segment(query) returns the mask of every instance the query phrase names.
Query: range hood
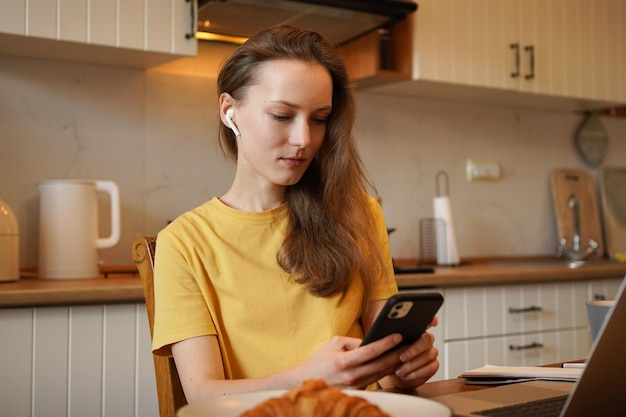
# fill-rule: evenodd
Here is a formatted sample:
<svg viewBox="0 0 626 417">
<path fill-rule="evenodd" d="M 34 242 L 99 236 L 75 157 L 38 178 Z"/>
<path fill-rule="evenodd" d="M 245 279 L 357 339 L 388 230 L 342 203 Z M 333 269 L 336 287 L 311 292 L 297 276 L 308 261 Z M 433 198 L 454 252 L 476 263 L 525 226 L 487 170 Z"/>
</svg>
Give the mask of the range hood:
<svg viewBox="0 0 626 417">
<path fill-rule="evenodd" d="M 198 38 L 202 39 L 203 32 L 234 37 L 247 38 L 260 31 L 269 27 L 285 24 L 319 32 L 330 42 L 339 45 L 366 33 L 398 20 L 402 20 L 417 9 L 417 4 L 410 0 L 199 0 L 198 13 Z"/>
</svg>

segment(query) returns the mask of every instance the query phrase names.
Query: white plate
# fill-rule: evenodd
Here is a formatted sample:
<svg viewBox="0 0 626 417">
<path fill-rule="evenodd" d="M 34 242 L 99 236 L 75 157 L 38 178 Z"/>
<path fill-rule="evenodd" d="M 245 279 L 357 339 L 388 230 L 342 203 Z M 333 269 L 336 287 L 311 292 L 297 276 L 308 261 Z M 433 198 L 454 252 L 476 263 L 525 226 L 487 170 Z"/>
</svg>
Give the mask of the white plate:
<svg viewBox="0 0 626 417">
<path fill-rule="evenodd" d="M 378 406 L 384 411 L 394 417 L 412 417 L 416 415 L 422 415 L 432 417 L 449 417 L 453 414 L 448 407 L 438 402 L 411 395 L 374 391 L 344 390 L 347 394 L 361 397 Z M 231 395 L 205 399 L 188 405 L 178 410 L 177 417 L 237 417 L 245 411 L 270 398 L 278 397 L 284 394 L 285 390 L 277 390 Z"/>
</svg>

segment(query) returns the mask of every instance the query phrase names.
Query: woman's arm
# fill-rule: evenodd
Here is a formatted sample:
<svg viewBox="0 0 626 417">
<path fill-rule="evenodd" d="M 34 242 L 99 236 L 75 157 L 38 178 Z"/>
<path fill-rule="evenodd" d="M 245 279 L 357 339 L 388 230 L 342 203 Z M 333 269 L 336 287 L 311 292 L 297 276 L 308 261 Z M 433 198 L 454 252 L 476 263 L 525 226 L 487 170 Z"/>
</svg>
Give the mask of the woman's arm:
<svg viewBox="0 0 626 417">
<path fill-rule="evenodd" d="M 221 356 L 216 336 L 203 336 L 187 339 L 172 345 L 172 352 L 186 397 L 190 403 L 206 397 L 252 391 L 279 389 L 288 389 L 301 385 L 305 379 L 324 379 L 328 385 L 344 387 L 362 388 L 393 372 L 398 366 L 397 354 L 382 354 L 401 342 L 398 335 L 392 335 L 360 348 L 361 339 L 336 336 L 332 338 L 305 362 L 293 368 L 262 378 L 232 380 L 225 379 Z"/>
</svg>

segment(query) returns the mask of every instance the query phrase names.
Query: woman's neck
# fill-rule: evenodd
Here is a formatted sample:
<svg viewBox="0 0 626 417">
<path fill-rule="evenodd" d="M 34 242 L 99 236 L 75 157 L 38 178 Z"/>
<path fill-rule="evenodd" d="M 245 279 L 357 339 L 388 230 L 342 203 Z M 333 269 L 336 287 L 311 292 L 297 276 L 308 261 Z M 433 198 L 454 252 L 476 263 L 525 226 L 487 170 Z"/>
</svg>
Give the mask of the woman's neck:
<svg viewBox="0 0 626 417">
<path fill-rule="evenodd" d="M 247 188 L 238 187 L 235 182 L 231 187 L 220 199 L 223 203 L 235 209 L 250 212 L 260 212 L 270 210 L 278 207 L 285 202 L 285 191 L 286 187 L 274 187 L 270 190 L 251 190 Z"/>
</svg>

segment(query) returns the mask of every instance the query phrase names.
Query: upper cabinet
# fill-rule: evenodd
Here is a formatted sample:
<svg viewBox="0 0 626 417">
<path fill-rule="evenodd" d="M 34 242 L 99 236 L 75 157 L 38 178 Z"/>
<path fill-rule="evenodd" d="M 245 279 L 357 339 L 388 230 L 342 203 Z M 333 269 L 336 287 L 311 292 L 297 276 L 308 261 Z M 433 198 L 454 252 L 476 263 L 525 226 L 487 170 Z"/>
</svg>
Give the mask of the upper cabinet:
<svg viewBox="0 0 626 417">
<path fill-rule="evenodd" d="M 197 55 L 197 41 L 194 37 L 196 22 L 196 0 L 131 0 L 117 1 L 63 0 L 13 0 L 3 5 L 0 15 L 0 54 L 7 54 L 24 56 L 136 67 L 147 67 L 167 62 L 181 57 Z"/>
<path fill-rule="evenodd" d="M 396 73 L 407 82 L 388 83 L 389 77 L 381 77 L 380 68 L 356 70 L 361 64 L 353 59 L 352 45 L 344 46 L 349 67 L 358 84 L 365 87 L 375 85 L 374 90 L 386 92 L 450 98 L 456 97 L 482 101 L 507 101 L 527 104 L 532 102 L 557 107 L 590 108 L 626 102 L 626 26 L 626 2 L 622 0 L 486 0 L 478 1 L 456 0 L 420 0 L 418 10 L 407 23 L 411 28 L 407 37 L 394 40 L 393 55 L 411 56 L 410 76 L 405 75 L 406 71 Z M 372 41 L 370 45 L 380 53 L 381 48 Z"/>
</svg>

